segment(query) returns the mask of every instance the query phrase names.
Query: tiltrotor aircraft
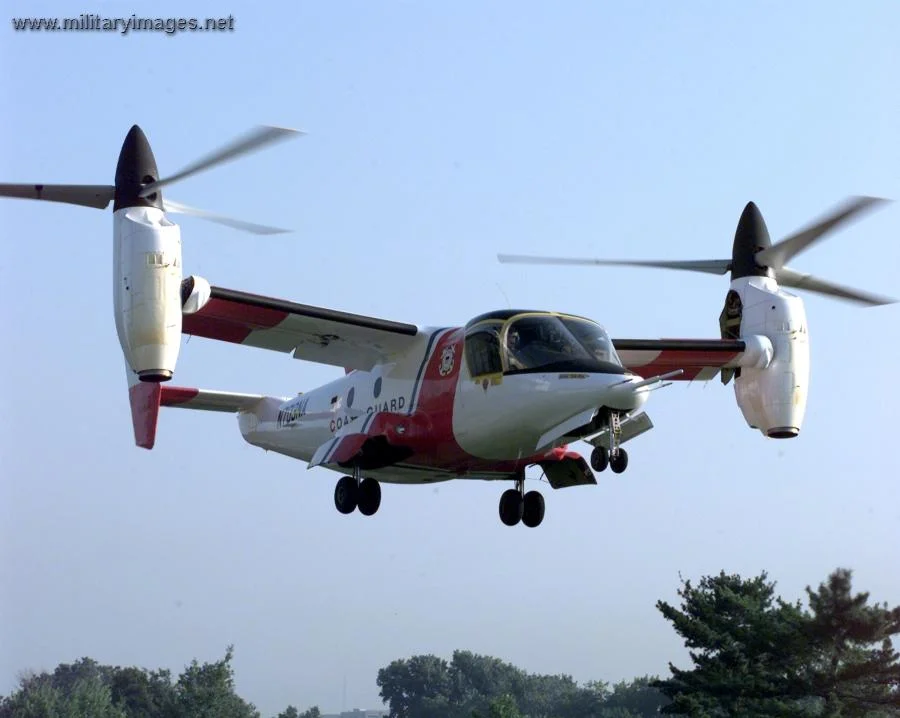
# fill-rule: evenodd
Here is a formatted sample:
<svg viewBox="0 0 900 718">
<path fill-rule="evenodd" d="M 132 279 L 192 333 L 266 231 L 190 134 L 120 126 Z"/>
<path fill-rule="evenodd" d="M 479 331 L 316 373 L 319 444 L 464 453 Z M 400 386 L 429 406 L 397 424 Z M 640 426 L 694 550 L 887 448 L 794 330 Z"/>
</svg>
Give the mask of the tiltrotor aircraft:
<svg viewBox="0 0 900 718">
<path fill-rule="evenodd" d="M 629 456 L 621 445 L 653 427 L 644 409 L 651 391 L 673 380 L 733 380 L 737 403 L 748 425 L 770 438 L 797 437 L 804 419 L 809 368 L 808 329 L 801 299 L 784 291 L 780 285 L 800 287 L 870 304 L 888 301 L 803 275 L 785 267 L 785 262 L 844 221 L 879 201 L 871 198 L 856 199 L 812 227 L 773 245 L 757 207 L 748 203 L 737 227 L 731 259 L 695 262 L 656 262 L 648 264 L 732 275 L 722 317 L 722 337 L 714 339 L 611 339 L 606 330 L 591 319 L 558 311 L 504 310 L 484 313 L 457 327 L 423 326 L 311 306 L 219 287 L 196 275 L 184 276 L 180 230 L 169 214 L 190 214 L 259 234 L 283 231 L 220 216 L 163 199 L 163 190 L 175 182 L 299 132 L 265 127 L 170 176 L 162 178 L 145 134 L 135 125 L 124 140 L 112 185 L 1 184 L 0 196 L 61 202 L 101 209 L 113 203 L 114 317 L 126 368 L 135 442 L 140 448 L 153 448 L 160 406 L 235 413 L 243 438 L 252 445 L 341 473 L 333 499 L 339 512 L 373 515 L 381 504 L 381 483 L 424 483 L 460 479 L 509 480 L 513 486 L 501 494 L 499 512 L 503 524 L 537 527 L 544 519 L 545 503 L 540 491 L 525 489 L 525 469 L 538 466 L 554 489 L 597 483 L 594 471 L 624 472 Z M 295 358 L 343 368 L 343 376 L 308 392 L 281 397 L 172 386 L 183 334 L 289 354 Z M 579 439 L 594 446 L 589 463 L 568 445 Z"/>
</svg>

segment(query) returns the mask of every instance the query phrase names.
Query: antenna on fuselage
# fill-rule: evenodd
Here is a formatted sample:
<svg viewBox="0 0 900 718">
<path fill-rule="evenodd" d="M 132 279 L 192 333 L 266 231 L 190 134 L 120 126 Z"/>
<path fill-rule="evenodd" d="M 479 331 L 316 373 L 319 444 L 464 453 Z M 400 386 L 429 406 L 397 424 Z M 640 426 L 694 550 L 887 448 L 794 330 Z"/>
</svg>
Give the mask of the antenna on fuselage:
<svg viewBox="0 0 900 718">
<path fill-rule="evenodd" d="M 499 291 L 500 291 L 507 303 L 507 309 L 511 309 L 511 304 L 506 294 L 499 283 L 495 283 Z"/>
</svg>

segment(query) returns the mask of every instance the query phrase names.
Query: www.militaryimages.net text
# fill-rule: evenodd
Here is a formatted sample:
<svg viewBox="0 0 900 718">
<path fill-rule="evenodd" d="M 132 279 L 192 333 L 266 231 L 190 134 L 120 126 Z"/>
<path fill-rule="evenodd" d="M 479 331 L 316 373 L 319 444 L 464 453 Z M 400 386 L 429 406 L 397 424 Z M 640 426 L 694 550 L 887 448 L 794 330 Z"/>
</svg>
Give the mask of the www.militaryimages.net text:
<svg viewBox="0 0 900 718">
<path fill-rule="evenodd" d="M 107 17 L 91 13 L 84 13 L 76 17 L 12 17 L 12 24 L 15 31 L 24 32 L 92 32 L 115 33 L 126 35 L 135 32 L 156 32 L 172 35 L 181 32 L 227 32 L 235 30 L 235 19 L 233 15 L 203 18 L 183 17 L 179 18 L 143 17 L 133 14 L 129 17 Z"/>
</svg>

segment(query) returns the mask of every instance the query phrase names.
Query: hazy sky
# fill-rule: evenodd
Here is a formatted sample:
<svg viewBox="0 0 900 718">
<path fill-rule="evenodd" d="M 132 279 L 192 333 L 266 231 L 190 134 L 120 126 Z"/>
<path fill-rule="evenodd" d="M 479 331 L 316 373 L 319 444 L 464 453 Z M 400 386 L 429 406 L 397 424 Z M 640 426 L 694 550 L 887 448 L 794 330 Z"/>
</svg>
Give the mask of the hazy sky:
<svg viewBox="0 0 900 718">
<path fill-rule="evenodd" d="M 900 197 L 899 5 L 894 2 L 481 2 L 195 3 L 106 1 L 83 4 L 13 1 L 8 15 L 235 15 L 235 31 L 228 35 L 60 33 L 1 32 L 0 181 L 111 183 L 121 142 L 133 122 L 144 127 L 165 175 L 260 122 L 303 128 L 309 135 L 185 182 L 166 193 L 172 199 L 297 231 L 261 239 L 189 218 L 182 219 L 186 269 L 218 285 L 414 323 L 452 324 L 509 304 L 590 314 L 618 337 L 716 337 L 727 278 L 653 271 L 498 265 L 497 251 L 647 258 L 727 258 L 743 204 L 757 201 L 775 241 L 853 193 Z M 152 453 L 134 447 L 124 373 L 112 315 L 111 212 L 3 199 L 0 289 L 6 331 L 0 421 L 0 534 L 2 541 L 0 693 L 11 691 L 20 668 L 46 668 L 87 655 L 106 663 L 180 669 L 193 658 L 215 660 L 234 642 L 238 690 L 269 716 L 291 703 L 341 709 L 346 678 L 346 707 L 377 707 L 376 671 L 395 658 L 462 648 L 495 655 L 530 670 L 612 681 L 685 663 L 686 651 L 653 604 L 676 599 L 679 578 L 726 571 L 752 575 L 766 568 L 791 600 L 839 566 L 854 568 L 857 588 L 900 604 L 896 362 L 900 305 L 866 310 L 806 294 L 813 362 L 807 419 L 795 441 L 768 441 L 744 425 L 730 386 L 679 385 L 654 394 L 648 408 L 657 428 L 633 443 L 626 475 L 601 474 L 598 486 L 545 492 L 548 513 L 540 529 L 506 528 L 496 514 L 501 485 L 479 482 L 385 488 L 377 516 L 341 515 L 332 506 L 335 475 L 246 445 L 231 416 L 165 410 Z M 183 346 L 175 384 L 282 395 L 311 388 L 341 373 L 282 355 L 193 338 Z M 891 204 L 792 262 L 800 270 L 898 296 L 900 206 Z"/>
</svg>

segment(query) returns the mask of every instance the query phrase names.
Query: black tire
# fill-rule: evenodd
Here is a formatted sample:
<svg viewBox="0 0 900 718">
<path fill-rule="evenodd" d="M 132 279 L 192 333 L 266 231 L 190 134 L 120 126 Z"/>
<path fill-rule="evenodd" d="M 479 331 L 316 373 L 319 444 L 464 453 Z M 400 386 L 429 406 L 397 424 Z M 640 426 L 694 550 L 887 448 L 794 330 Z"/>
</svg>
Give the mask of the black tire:
<svg viewBox="0 0 900 718">
<path fill-rule="evenodd" d="M 595 471 L 600 472 L 604 471 L 609 464 L 609 452 L 605 447 L 599 446 L 591 452 L 590 462 L 591 466 Z"/>
<path fill-rule="evenodd" d="M 536 491 L 530 491 L 524 495 L 522 522 L 528 527 L 533 528 L 539 526 L 543 521 L 545 510 L 545 505 L 544 498 L 540 492 Z"/>
<path fill-rule="evenodd" d="M 628 465 L 628 453 L 623 449 L 619 449 L 618 454 L 615 456 L 610 458 L 610 467 L 614 473 L 620 474 L 625 471 Z"/>
<path fill-rule="evenodd" d="M 361 514 L 368 516 L 374 515 L 377 511 L 381 502 L 381 491 L 379 482 L 371 478 L 364 478 L 359 486 L 358 495 L 358 508 Z"/>
<path fill-rule="evenodd" d="M 334 497 L 335 505 L 338 511 L 343 514 L 351 514 L 357 507 L 358 493 L 356 480 L 350 476 L 345 476 L 337 481 Z"/>
<path fill-rule="evenodd" d="M 500 499 L 499 510 L 501 521 L 508 526 L 515 526 L 522 520 L 524 505 L 520 492 L 516 489 L 509 489 L 502 494 Z"/>
</svg>

